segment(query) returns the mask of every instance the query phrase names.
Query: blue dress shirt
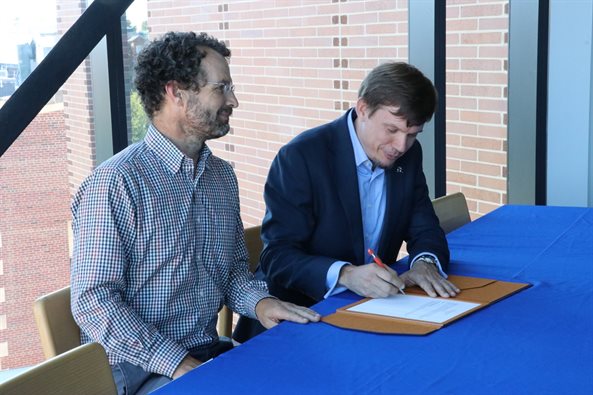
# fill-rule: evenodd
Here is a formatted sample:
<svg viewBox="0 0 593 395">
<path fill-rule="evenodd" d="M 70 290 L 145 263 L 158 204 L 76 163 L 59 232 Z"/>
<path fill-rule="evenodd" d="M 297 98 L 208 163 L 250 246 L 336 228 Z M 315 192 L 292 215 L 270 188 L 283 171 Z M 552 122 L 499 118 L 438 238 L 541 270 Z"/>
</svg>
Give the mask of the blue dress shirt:
<svg viewBox="0 0 593 395">
<path fill-rule="evenodd" d="M 371 257 L 366 252 L 370 248 L 377 252 L 378 243 L 381 237 L 386 204 L 386 191 L 385 174 L 384 169 L 377 167 L 373 168 L 373 164 L 366 154 L 359 140 L 354 127 L 353 118 L 354 111 L 351 111 L 348 117 L 348 129 L 353 148 L 356 167 L 362 217 L 364 244 L 364 254 L 367 258 L 366 263 L 371 262 Z M 326 298 L 332 295 L 342 292 L 348 288 L 341 286 L 337 286 L 340 271 L 343 266 L 351 263 L 343 261 L 335 261 L 328 271 L 326 279 L 326 286 L 328 290 L 324 297 Z M 438 258 L 434 255 L 429 253 L 421 253 L 412 262 L 412 267 L 418 257 L 422 255 L 430 255 L 435 259 L 440 273 L 446 278 L 446 274 L 442 271 Z"/>
</svg>

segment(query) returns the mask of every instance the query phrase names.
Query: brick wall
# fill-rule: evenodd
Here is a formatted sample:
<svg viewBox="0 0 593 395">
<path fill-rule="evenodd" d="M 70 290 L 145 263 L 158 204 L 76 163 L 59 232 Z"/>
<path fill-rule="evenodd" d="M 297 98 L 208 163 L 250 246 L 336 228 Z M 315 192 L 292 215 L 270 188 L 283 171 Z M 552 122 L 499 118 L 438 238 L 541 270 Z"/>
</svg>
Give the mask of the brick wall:
<svg viewBox="0 0 593 395">
<path fill-rule="evenodd" d="M 0 159 L 0 264 L 0 369 L 28 366 L 41 362 L 43 358 L 32 310 L 33 301 L 40 296 L 68 285 L 70 264 L 68 247 L 69 207 L 71 194 L 83 179 L 95 166 L 94 137 L 89 62 L 87 58 L 62 88 L 64 103 L 47 106 L 33 121 L 4 155 Z M 86 8 L 86 0 L 57 0 L 58 30 L 61 35 L 71 26 Z"/>
<path fill-rule="evenodd" d="M 304 130 L 335 119 L 355 103 L 360 82 L 371 68 L 389 59 L 407 60 L 407 1 L 326 1 L 301 2 L 279 1 L 255 1 L 237 2 L 205 1 L 193 7 L 182 1 L 152 1 L 148 3 L 149 17 L 148 23 L 152 38 L 170 30 L 186 30 L 205 31 L 227 42 L 232 51 L 231 70 L 240 106 L 234 113 L 231 123 L 232 131 L 228 137 L 208 143 L 216 154 L 232 162 L 239 178 L 243 219 L 246 226 L 260 224 L 264 213 L 263 188 L 270 164 L 280 147 Z"/>
<path fill-rule="evenodd" d="M 508 2 L 499 0 L 487 1 L 460 1 L 447 1 L 447 193 L 461 191 L 466 195 L 473 218 L 487 213 L 506 202 L 507 138 L 507 70 L 508 48 Z"/>
<path fill-rule="evenodd" d="M 303 2 L 277 1 L 204 1 L 194 6 L 191 2 L 171 0 L 163 1 L 154 0 L 148 3 L 150 32 L 153 38 L 171 30 L 205 31 L 227 42 L 232 51 L 231 69 L 240 106 L 233 114 L 232 131 L 227 137 L 208 143 L 215 153 L 233 164 L 238 175 L 241 191 L 242 214 L 246 226 L 259 224 L 264 214 L 263 187 L 271 161 L 280 147 L 301 131 L 335 119 L 355 103 L 357 90 L 366 73 L 376 65 L 389 60 L 407 61 L 407 1 L 310 0 Z M 507 54 L 506 33 L 508 29 L 507 1 L 460 0 L 447 2 L 447 106 L 447 192 L 461 191 L 465 193 L 474 219 L 506 202 L 506 64 Z"/>
<path fill-rule="evenodd" d="M 43 360 L 38 333 L 34 322 L 32 305 L 34 300 L 44 294 L 65 286 L 69 283 L 69 262 L 67 238 L 67 222 L 69 218 L 69 205 L 68 176 L 66 162 L 66 138 L 64 132 L 64 122 L 61 105 L 54 105 L 38 115 L 17 140 L 0 159 L 0 278 L 0 369 L 29 366 Z"/>
</svg>

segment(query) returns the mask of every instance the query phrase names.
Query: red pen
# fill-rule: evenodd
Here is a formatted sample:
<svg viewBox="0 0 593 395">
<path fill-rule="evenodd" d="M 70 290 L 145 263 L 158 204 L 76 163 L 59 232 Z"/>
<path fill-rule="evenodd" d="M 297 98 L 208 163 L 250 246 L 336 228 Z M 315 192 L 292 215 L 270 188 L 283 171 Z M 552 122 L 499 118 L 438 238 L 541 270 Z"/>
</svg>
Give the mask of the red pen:
<svg viewBox="0 0 593 395">
<path fill-rule="evenodd" d="M 385 264 L 382 261 L 379 257 L 375 255 L 374 251 L 370 248 L 367 250 L 369 254 L 369 256 L 370 254 L 376 264 L 383 268 L 386 268 Z"/>
<path fill-rule="evenodd" d="M 371 256 L 376 264 L 381 267 L 386 269 L 386 265 L 383 262 L 374 252 L 370 247 L 367 251 Z M 399 292 L 401 292 L 404 296 L 405 294 L 405 293 L 402 288 L 398 288 Z"/>
</svg>

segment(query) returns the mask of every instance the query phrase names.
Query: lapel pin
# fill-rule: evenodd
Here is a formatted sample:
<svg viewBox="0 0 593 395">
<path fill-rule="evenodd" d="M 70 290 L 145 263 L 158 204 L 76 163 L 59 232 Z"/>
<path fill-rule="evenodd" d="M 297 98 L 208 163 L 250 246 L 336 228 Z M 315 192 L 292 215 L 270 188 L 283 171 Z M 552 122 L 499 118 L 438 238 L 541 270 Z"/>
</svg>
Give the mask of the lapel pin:
<svg viewBox="0 0 593 395">
<path fill-rule="evenodd" d="M 403 173 L 403 168 L 401 166 L 397 166 L 396 169 L 396 173 Z"/>
</svg>

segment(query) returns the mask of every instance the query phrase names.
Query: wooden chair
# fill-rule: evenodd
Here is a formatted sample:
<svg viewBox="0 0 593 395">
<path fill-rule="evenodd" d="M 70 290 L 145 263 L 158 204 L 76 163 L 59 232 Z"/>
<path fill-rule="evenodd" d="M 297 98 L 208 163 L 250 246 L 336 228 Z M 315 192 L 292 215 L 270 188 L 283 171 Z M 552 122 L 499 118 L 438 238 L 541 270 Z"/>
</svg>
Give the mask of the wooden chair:
<svg viewBox="0 0 593 395">
<path fill-rule="evenodd" d="M 436 214 L 439 219 L 440 225 L 444 232 L 448 233 L 472 221 L 471 220 L 465 196 L 460 192 L 451 194 L 433 200 L 432 203 Z"/>
<path fill-rule="evenodd" d="M 69 286 L 41 297 L 34 302 L 34 315 L 40 336 L 42 349 L 47 360 L 76 347 L 80 346 L 80 329 L 74 320 L 71 312 L 70 297 L 70 287 Z"/>
<path fill-rule="evenodd" d="M 259 261 L 259 257 L 263 248 L 263 243 L 260 238 L 261 226 L 256 226 L 245 229 L 245 239 L 247 250 L 249 254 L 249 267 L 252 272 L 255 272 Z M 232 334 L 232 325 L 233 315 L 231 310 L 225 305 L 222 310 L 219 312 L 217 329 L 219 336 L 225 336 L 230 338 Z"/>
<path fill-rule="evenodd" d="M 36 366 L 0 384 L 0 393 L 4 395 L 41 394 L 48 395 L 69 394 L 92 395 L 106 395 L 117 394 L 116 388 L 105 350 L 97 343 L 89 343 L 65 352 L 55 357 L 51 358 Z"/>
</svg>

